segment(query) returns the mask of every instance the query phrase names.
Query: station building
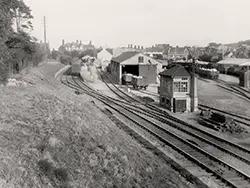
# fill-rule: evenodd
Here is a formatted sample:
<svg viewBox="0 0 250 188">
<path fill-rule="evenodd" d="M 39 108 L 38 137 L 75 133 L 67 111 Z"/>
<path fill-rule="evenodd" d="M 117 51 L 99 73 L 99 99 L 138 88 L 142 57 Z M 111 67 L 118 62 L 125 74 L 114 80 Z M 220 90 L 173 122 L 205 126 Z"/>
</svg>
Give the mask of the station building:
<svg viewBox="0 0 250 188">
<path fill-rule="evenodd" d="M 179 65 L 177 65 L 160 73 L 160 85 L 159 89 L 160 101 L 160 105 L 168 109 L 173 112 L 182 112 L 191 111 L 192 101 L 192 87 L 194 87 L 192 83 L 191 74 L 183 67 Z"/>
<path fill-rule="evenodd" d="M 148 81 L 149 84 L 154 84 L 156 83 L 157 75 L 157 66 L 159 62 L 152 58 L 140 52 L 125 52 L 118 56 L 111 59 L 110 70 L 111 68 L 111 73 L 119 84 L 123 83 L 122 82 L 122 74 L 127 73 L 134 74 L 132 75 L 146 77 Z"/>
</svg>

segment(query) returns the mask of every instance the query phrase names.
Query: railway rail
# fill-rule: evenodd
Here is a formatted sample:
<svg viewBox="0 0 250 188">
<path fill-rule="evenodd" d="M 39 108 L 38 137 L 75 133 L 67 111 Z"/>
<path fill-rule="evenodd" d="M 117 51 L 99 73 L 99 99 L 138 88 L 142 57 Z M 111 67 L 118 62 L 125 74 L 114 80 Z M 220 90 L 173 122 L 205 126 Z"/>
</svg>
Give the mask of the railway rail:
<svg viewBox="0 0 250 188">
<path fill-rule="evenodd" d="M 227 164 L 203 150 L 203 151 L 199 148 L 193 144 L 166 130 L 161 128 L 157 125 L 138 115 L 139 114 L 135 115 L 134 111 L 130 109 L 123 104 L 123 105 L 116 104 L 105 96 L 95 93 L 85 86 L 80 87 L 79 81 L 78 83 L 79 85 L 71 83 L 71 88 L 73 85 L 75 89 L 77 88 L 96 98 L 112 108 L 119 113 L 123 114 L 126 117 L 135 123 L 140 122 L 140 126 L 145 129 L 165 143 L 172 146 L 181 153 L 190 159 L 195 161 L 204 168 L 209 171 L 232 187 L 238 187 L 239 183 L 238 182 L 248 185 L 249 176 L 245 174 L 231 165 Z M 218 166 L 220 166 L 219 170 L 223 169 L 223 176 L 218 175 Z M 211 160 L 212 158 L 215 168 L 213 169 L 208 165 L 208 161 L 211 166 Z M 235 175 L 240 173 L 241 177 Z M 232 179 L 233 177 L 237 177 L 236 179 Z M 246 182 L 244 178 L 248 180 Z M 66 82 L 61 81 L 64 83 Z"/>
<path fill-rule="evenodd" d="M 144 103 L 132 97 L 123 91 L 114 84 L 106 74 L 101 74 L 99 70 L 97 68 L 97 70 L 105 84 L 106 84 L 108 88 L 111 88 L 111 91 L 118 95 L 120 98 L 126 101 L 131 103 L 135 103 L 140 104 L 154 111 L 162 114 L 163 115 L 167 115 L 168 113 L 164 110 L 154 105 L 150 104 Z M 111 85 L 112 86 L 108 85 L 108 84 L 106 80 L 104 79 L 104 75 L 108 81 Z"/>
<path fill-rule="evenodd" d="M 207 110 L 205 109 L 210 109 L 216 112 L 218 112 L 226 115 L 233 118 L 236 122 L 243 124 L 247 126 L 250 126 L 250 118 L 230 112 L 229 112 L 216 108 L 202 104 L 199 104 L 199 108 L 202 109 Z"/>
<path fill-rule="evenodd" d="M 225 81 L 221 80 L 215 80 L 218 84 L 219 82 L 218 86 L 226 90 L 236 94 L 239 96 L 240 96 L 247 101 L 250 102 L 250 91 L 244 88 L 239 86 L 235 86 L 230 84 Z M 222 85 L 219 85 L 220 84 Z"/>
<path fill-rule="evenodd" d="M 247 149 L 238 145 L 221 138 L 215 136 L 210 133 L 209 133 L 191 125 L 170 115 L 165 113 L 163 114 L 157 112 L 151 111 L 142 107 L 137 106 L 133 106 L 130 104 L 126 107 L 143 114 L 144 114 L 169 125 L 197 138 L 224 151 L 235 157 L 236 157 L 250 165 L 249 159 L 250 161 L 250 151 Z M 248 125 L 248 123 L 238 120 L 237 121 L 243 124 Z M 199 105 L 200 109 L 202 107 L 208 107 L 204 105 Z M 118 86 L 117 88 L 116 86 L 117 90 L 119 90 Z M 202 139 L 205 138 L 206 140 Z M 109 82 L 111 82 L 110 79 Z M 247 158 L 244 157 L 247 156 Z"/>
</svg>

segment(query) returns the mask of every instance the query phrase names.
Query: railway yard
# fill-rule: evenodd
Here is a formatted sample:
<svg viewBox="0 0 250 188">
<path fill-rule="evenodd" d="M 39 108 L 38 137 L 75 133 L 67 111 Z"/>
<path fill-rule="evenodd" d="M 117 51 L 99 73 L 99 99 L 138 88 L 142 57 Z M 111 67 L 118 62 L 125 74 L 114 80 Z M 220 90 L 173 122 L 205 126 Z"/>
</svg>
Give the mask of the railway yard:
<svg viewBox="0 0 250 188">
<path fill-rule="evenodd" d="M 220 75 L 220 80 L 198 79 L 199 112 L 174 113 L 159 106 L 158 84 L 150 84 L 146 90 L 136 90 L 131 87 L 116 84 L 112 75 L 93 67 L 91 73 L 85 65 L 81 69 L 81 75 L 71 75 L 70 66 L 64 67 L 61 63 L 51 62 L 32 69 L 17 79 L 27 84 L 21 86 L 13 86 L 7 87 L 0 91 L 2 96 L 1 103 L 4 107 L 0 116 L 2 122 L 0 138 L 2 144 L 0 152 L 3 160 L 0 164 L 0 187 L 27 187 L 39 184 L 49 187 L 133 187 L 208 188 L 248 188 L 250 184 L 250 141 L 249 137 L 250 127 L 250 105 L 248 96 L 249 92 L 237 86 L 237 78 L 224 75 Z M 219 117 L 223 114 L 233 122 L 226 126 L 222 126 L 213 120 L 213 113 L 210 119 L 206 119 L 207 108 Z M 202 109 L 205 114 L 200 114 Z M 25 178 L 20 179 L 20 175 Z"/>
<path fill-rule="evenodd" d="M 250 183 L 250 141 L 249 137 L 250 127 L 250 92 L 246 89 L 237 86 L 237 80 L 226 75 L 222 75 L 219 80 L 210 80 L 202 78 L 198 79 L 199 110 L 205 110 L 209 109 L 215 112 L 225 115 L 237 123 L 230 126 L 221 128 L 213 124 L 217 122 L 210 121 L 209 126 L 199 123 L 200 112 L 194 113 L 174 114 L 158 106 L 159 101 L 157 91 L 157 85 L 153 85 L 149 86 L 148 90 L 134 90 L 125 86 L 115 85 L 112 76 L 97 69 L 93 77 L 83 66 L 80 77 L 65 75 L 61 76 L 61 82 L 74 90 L 77 94 L 88 95 L 94 98 L 94 104 L 99 108 L 118 126 L 134 138 L 140 143 L 170 164 L 173 168 L 178 170 L 182 176 L 199 187 L 249 187 Z M 155 101 L 153 102 L 144 102 L 146 101 Z"/>
</svg>

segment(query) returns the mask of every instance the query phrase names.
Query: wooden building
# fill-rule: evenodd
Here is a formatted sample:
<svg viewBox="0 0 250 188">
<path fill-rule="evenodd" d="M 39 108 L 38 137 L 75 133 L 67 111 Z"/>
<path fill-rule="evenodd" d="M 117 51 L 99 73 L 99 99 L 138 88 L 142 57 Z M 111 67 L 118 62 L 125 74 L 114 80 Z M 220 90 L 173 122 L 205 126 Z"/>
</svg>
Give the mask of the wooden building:
<svg viewBox="0 0 250 188">
<path fill-rule="evenodd" d="M 117 83 L 121 84 L 122 82 L 122 74 L 127 73 L 134 74 L 132 75 L 146 77 L 148 81 L 149 84 L 153 84 L 156 83 L 157 73 L 157 69 L 158 61 L 150 57 L 139 52 L 126 52 L 114 58 L 112 58 L 110 66 L 111 72 L 116 79 Z"/>
<path fill-rule="evenodd" d="M 191 95 L 190 97 L 191 90 L 190 85 L 191 87 L 191 76 L 189 72 L 183 67 L 179 65 L 177 65 L 173 67 L 164 71 L 159 74 L 161 76 L 160 81 L 160 86 L 159 90 L 160 98 L 160 105 L 165 107 L 168 109 L 173 112 L 182 112 L 191 111 Z"/>
</svg>

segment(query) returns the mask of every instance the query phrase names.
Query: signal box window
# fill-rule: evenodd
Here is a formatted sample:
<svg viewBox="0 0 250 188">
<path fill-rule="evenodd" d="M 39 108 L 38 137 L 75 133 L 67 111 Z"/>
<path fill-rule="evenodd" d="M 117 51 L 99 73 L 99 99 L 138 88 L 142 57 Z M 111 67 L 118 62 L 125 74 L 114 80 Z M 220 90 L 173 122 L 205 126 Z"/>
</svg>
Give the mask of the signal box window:
<svg viewBox="0 0 250 188">
<path fill-rule="evenodd" d="M 138 62 L 141 63 L 145 62 L 144 61 L 144 57 L 143 56 L 139 56 L 138 58 Z"/>
<path fill-rule="evenodd" d="M 188 82 L 174 82 L 174 92 L 188 92 Z"/>
</svg>

